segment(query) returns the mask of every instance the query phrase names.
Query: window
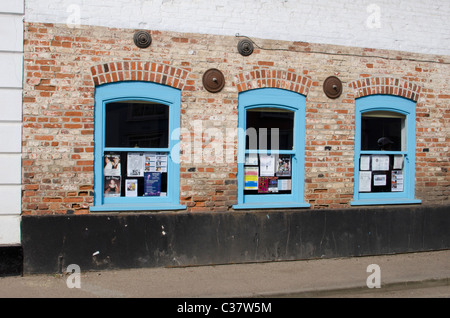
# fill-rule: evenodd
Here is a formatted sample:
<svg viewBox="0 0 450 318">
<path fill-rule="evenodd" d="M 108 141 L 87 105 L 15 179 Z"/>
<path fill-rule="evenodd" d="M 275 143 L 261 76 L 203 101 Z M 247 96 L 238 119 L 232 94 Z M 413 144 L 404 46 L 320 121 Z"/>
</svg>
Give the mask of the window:
<svg viewBox="0 0 450 318">
<path fill-rule="evenodd" d="M 305 137 L 304 133 L 305 119 L 305 96 L 282 89 L 268 88 L 263 88 L 244 92 L 239 94 L 238 175 L 238 202 L 234 209 L 310 207 L 304 200 L 304 155 Z"/>
<path fill-rule="evenodd" d="M 354 200 L 350 204 L 355 205 L 400 204 L 421 203 L 414 198 L 415 158 L 415 103 L 405 98 L 386 95 L 373 95 L 357 99 L 355 115 L 355 177 Z"/>
<path fill-rule="evenodd" d="M 183 209 L 186 208 L 179 204 L 179 156 L 177 144 L 180 120 L 180 91 L 170 87 L 153 83 L 141 82 L 121 82 L 103 85 L 96 88 L 95 97 L 95 155 L 94 170 L 95 174 L 94 189 L 94 205 L 90 211 L 166 210 Z"/>
</svg>

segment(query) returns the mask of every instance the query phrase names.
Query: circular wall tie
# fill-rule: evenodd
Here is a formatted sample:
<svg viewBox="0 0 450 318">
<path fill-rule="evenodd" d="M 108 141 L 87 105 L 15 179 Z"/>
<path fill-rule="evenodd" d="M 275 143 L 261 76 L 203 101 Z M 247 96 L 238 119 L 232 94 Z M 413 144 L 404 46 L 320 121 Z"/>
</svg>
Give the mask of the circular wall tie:
<svg viewBox="0 0 450 318">
<path fill-rule="evenodd" d="M 224 86 L 225 84 L 225 79 L 223 74 L 220 70 L 212 68 L 212 69 L 207 70 L 204 74 L 202 79 L 203 83 L 203 85 L 207 91 L 214 93 L 220 92 Z"/>
<path fill-rule="evenodd" d="M 332 99 L 336 99 L 337 98 L 341 95 L 342 91 L 342 83 L 338 77 L 334 76 L 330 76 L 324 81 L 323 88 L 324 92 L 326 96 Z"/>
<path fill-rule="evenodd" d="M 133 39 L 136 46 L 140 48 L 146 48 L 150 45 L 152 41 L 151 36 L 148 32 L 144 31 L 137 31 L 134 35 Z"/>
<path fill-rule="evenodd" d="M 238 42 L 238 46 L 237 47 L 240 54 L 244 56 L 248 56 L 252 54 L 253 50 L 253 42 L 247 39 L 243 39 Z"/>
</svg>

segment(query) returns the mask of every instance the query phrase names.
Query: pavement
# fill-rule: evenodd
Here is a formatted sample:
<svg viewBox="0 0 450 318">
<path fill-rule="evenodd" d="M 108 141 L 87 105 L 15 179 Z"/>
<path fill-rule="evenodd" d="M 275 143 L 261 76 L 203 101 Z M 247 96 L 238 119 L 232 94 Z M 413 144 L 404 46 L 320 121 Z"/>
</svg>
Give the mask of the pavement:
<svg viewBox="0 0 450 318">
<path fill-rule="evenodd" d="M 437 285 L 450 289 L 450 250 L 389 255 L 345 258 L 290 261 L 186 267 L 124 269 L 120 270 L 108 270 L 97 272 L 80 272 L 79 276 L 74 274 L 14 276 L 0 278 L 0 298 L 182 298 L 286 298 L 317 297 L 344 292 L 361 293 L 369 290 L 368 283 L 373 285 L 379 283 L 379 290 L 395 287 L 406 288 L 414 288 L 414 286 Z"/>
</svg>

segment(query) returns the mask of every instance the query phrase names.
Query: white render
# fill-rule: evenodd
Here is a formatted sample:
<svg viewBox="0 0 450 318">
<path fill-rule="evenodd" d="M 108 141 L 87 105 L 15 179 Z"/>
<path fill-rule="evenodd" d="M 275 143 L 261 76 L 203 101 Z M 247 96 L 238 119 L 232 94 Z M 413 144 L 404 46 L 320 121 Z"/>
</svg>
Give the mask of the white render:
<svg viewBox="0 0 450 318">
<path fill-rule="evenodd" d="M 0 68 L 3 72 L 0 72 L 0 189 L 0 234 L 0 246 L 15 245 L 20 244 L 21 200 L 21 176 L 22 100 L 23 65 L 23 34 L 24 0 L 9 1 L 1 0 L 0 5 Z"/>
<path fill-rule="evenodd" d="M 394 0 L 343 0 L 339 1 L 323 0 L 95 0 L 26 0 L 25 22 L 63 23 L 75 28 L 84 25 L 93 25 L 122 28 L 158 30 L 225 35 L 243 35 L 258 39 L 272 39 L 342 45 L 347 46 L 397 50 L 427 54 L 450 55 L 450 0 Z"/>
</svg>

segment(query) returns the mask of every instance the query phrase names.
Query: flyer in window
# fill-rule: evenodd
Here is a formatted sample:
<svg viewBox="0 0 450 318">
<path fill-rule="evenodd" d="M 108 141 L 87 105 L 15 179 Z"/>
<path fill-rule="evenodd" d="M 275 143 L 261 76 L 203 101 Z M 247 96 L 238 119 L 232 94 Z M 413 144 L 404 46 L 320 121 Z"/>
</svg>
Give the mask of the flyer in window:
<svg viewBox="0 0 450 318">
<path fill-rule="evenodd" d="M 371 158 L 370 155 L 361 155 L 360 160 L 360 170 L 365 171 L 370 170 L 370 162 Z"/>
<path fill-rule="evenodd" d="M 125 191 L 126 189 L 126 196 L 129 197 L 136 197 L 137 195 L 137 188 L 138 184 L 137 183 L 137 179 L 127 179 L 126 182 L 125 187 L 126 185 Z"/>
<path fill-rule="evenodd" d="M 107 197 L 120 197 L 121 193 L 121 177 L 119 176 L 105 176 L 104 179 L 104 196 Z"/>
<path fill-rule="evenodd" d="M 360 171 L 359 174 L 359 192 L 370 192 L 371 190 L 371 181 L 372 175 L 371 171 Z"/>
<path fill-rule="evenodd" d="M 284 191 L 291 190 L 291 186 L 292 182 L 291 179 L 278 179 L 278 190 L 280 191 Z"/>
<path fill-rule="evenodd" d="M 144 175 L 144 196 L 160 196 L 161 190 L 161 173 L 157 172 L 145 172 Z"/>
<path fill-rule="evenodd" d="M 400 192 L 404 191 L 404 184 L 403 171 L 399 170 L 394 170 L 392 171 L 391 180 L 391 191 L 394 192 Z"/>
<path fill-rule="evenodd" d="M 278 191 L 278 177 L 269 177 L 268 184 L 268 192 L 273 193 L 277 193 Z"/>
<path fill-rule="evenodd" d="M 167 154 L 162 153 L 150 152 L 149 153 L 145 153 L 144 166 L 144 172 L 167 172 L 168 161 L 168 157 Z"/>
<path fill-rule="evenodd" d="M 268 193 L 269 182 L 269 178 L 267 177 L 259 177 L 258 182 L 258 193 Z"/>
<path fill-rule="evenodd" d="M 273 155 L 260 155 L 260 176 L 274 176 L 275 172 L 275 156 Z"/>
<path fill-rule="evenodd" d="M 396 170 L 404 168 L 403 167 L 403 155 L 395 155 L 394 158 L 393 169 L 397 169 Z"/>
<path fill-rule="evenodd" d="M 279 176 L 291 176 L 291 155 L 279 155 L 278 158 L 277 164 L 277 168 L 276 175 Z"/>
<path fill-rule="evenodd" d="M 245 165 L 258 165 L 258 154 L 254 153 L 255 154 L 246 154 L 245 157 Z"/>
<path fill-rule="evenodd" d="M 105 152 L 104 160 L 105 158 L 104 167 L 104 176 L 120 176 L 121 174 L 121 164 L 120 155 L 114 154 L 106 154 Z"/>
<path fill-rule="evenodd" d="M 244 167 L 244 189 L 247 190 L 258 190 L 258 167 L 248 166 L 250 167 Z"/>
<path fill-rule="evenodd" d="M 378 175 L 374 175 L 374 186 L 386 186 L 387 178 L 387 176 L 383 174 L 376 174 Z"/>
<path fill-rule="evenodd" d="M 372 155 L 372 170 L 375 171 L 388 171 L 389 169 L 389 156 L 387 155 Z"/>
<path fill-rule="evenodd" d="M 137 177 L 143 177 L 144 175 L 144 154 L 142 153 L 128 153 L 127 160 L 127 174 L 128 176 Z"/>
</svg>

